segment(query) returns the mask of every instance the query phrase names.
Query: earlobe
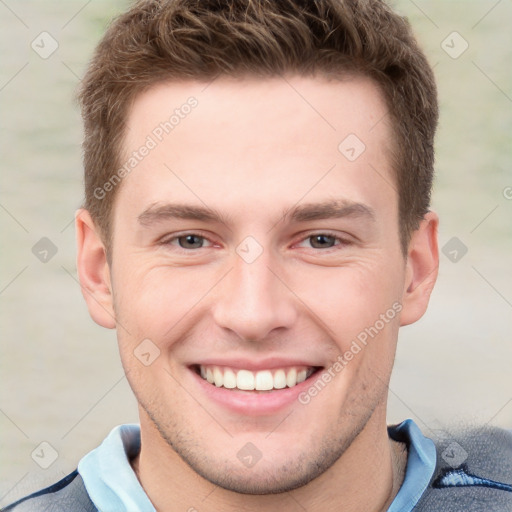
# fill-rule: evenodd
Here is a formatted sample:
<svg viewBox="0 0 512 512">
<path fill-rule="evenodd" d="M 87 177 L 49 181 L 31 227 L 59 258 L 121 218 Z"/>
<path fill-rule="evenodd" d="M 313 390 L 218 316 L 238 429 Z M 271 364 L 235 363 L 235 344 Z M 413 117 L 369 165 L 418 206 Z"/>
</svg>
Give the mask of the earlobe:
<svg viewBox="0 0 512 512">
<path fill-rule="evenodd" d="M 427 309 L 429 299 L 437 278 L 438 272 L 439 260 L 437 234 L 439 221 L 437 214 L 431 211 L 425 215 L 418 229 L 414 231 L 409 244 L 406 267 L 406 276 L 402 302 L 401 325 L 407 325 L 415 322 L 421 318 Z"/>
<path fill-rule="evenodd" d="M 106 328 L 115 328 L 116 324 L 113 305 L 113 300 L 109 266 L 107 260 L 105 248 L 98 229 L 95 225 L 88 211 L 83 208 L 76 212 L 75 221 L 77 244 L 77 268 L 82 292 L 92 319 L 98 324 Z"/>
</svg>

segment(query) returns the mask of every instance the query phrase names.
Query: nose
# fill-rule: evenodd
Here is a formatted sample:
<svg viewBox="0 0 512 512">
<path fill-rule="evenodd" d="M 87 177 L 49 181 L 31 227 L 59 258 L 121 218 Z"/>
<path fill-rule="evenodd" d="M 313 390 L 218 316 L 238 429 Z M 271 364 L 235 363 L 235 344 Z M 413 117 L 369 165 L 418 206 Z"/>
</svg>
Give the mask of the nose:
<svg viewBox="0 0 512 512">
<path fill-rule="evenodd" d="M 259 341 L 268 338 L 273 331 L 285 328 L 290 328 L 294 323 L 298 314 L 294 300 L 294 295 L 283 281 L 277 266 L 265 252 L 250 264 L 236 254 L 234 256 L 234 266 L 219 285 L 217 290 L 213 308 L 213 316 L 217 325 L 233 332 L 245 341 Z"/>
</svg>

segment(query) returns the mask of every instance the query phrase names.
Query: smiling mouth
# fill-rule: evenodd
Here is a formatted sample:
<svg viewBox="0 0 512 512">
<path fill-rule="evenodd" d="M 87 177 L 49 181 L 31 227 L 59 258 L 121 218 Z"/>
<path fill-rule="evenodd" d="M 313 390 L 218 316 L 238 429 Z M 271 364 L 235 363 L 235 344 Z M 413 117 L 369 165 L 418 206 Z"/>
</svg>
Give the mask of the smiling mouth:
<svg viewBox="0 0 512 512">
<path fill-rule="evenodd" d="M 321 367 L 309 366 L 294 366 L 290 367 L 256 371 L 211 365 L 193 365 L 191 369 L 204 380 L 216 387 L 223 387 L 230 390 L 238 391 L 271 392 L 287 388 L 291 388 L 303 382 L 308 379 L 314 374 L 321 370 Z"/>
</svg>

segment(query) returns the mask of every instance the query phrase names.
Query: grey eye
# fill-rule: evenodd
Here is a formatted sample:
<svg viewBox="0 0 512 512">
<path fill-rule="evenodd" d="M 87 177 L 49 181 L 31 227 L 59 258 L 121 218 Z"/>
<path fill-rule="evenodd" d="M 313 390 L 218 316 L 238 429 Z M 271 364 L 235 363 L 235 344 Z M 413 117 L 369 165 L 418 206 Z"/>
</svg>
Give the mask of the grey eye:
<svg viewBox="0 0 512 512">
<path fill-rule="evenodd" d="M 191 234 L 189 235 L 182 236 L 178 238 L 178 242 L 180 246 L 185 249 L 195 249 L 203 247 L 204 242 L 204 238 L 196 235 Z"/>
<path fill-rule="evenodd" d="M 319 234 L 315 235 L 309 237 L 310 242 L 312 247 L 317 248 L 329 248 L 335 246 L 336 238 L 329 235 Z"/>
</svg>

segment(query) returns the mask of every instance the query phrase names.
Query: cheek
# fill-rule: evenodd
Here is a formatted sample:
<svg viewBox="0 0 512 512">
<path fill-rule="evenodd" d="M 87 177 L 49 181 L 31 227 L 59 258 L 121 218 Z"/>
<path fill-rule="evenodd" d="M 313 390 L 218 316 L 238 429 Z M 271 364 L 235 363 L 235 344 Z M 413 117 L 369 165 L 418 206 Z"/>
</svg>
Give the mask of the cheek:
<svg viewBox="0 0 512 512">
<path fill-rule="evenodd" d="M 350 266 L 335 268 L 312 268 L 303 274 L 300 279 L 294 278 L 294 283 L 290 287 L 303 302 L 326 331 L 326 335 L 338 341 L 339 349 L 346 349 L 346 345 L 361 334 L 360 338 L 364 338 L 364 333 L 376 326 L 378 331 L 391 335 L 397 332 L 401 307 L 402 277 L 404 270 L 399 264 L 381 263 L 376 266 L 374 261 L 367 264 L 363 262 Z"/>
<path fill-rule="evenodd" d="M 377 327 L 380 336 L 395 334 L 391 328 L 398 320 L 396 305 L 401 296 L 400 265 L 392 263 L 382 255 L 374 255 L 366 260 L 361 260 L 339 267 L 325 267 L 309 265 L 307 269 L 290 268 L 283 273 L 291 292 L 288 298 L 301 313 L 301 323 L 316 324 L 317 328 L 323 330 L 326 338 L 335 341 L 338 349 L 343 352 L 349 349 L 353 339 L 373 339 L 372 334 Z M 121 350 L 131 351 L 146 338 L 155 342 L 161 350 L 167 349 L 179 340 L 184 340 L 191 329 L 197 330 L 198 323 L 208 322 L 209 297 L 215 284 L 220 281 L 226 269 L 222 266 L 202 265 L 175 268 L 165 264 L 156 264 L 139 257 L 134 259 L 133 264 L 127 263 L 113 272 L 114 300 Z M 384 329 L 382 325 L 381 315 L 386 315 Z"/>
<path fill-rule="evenodd" d="M 137 343 L 146 338 L 159 343 L 175 340 L 182 326 L 188 323 L 188 317 L 207 294 L 216 280 L 211 270 L 197 267 L 183 268 L 173 268 L 167 265 L 151 265 L 138 261 L 133 271 L 127 266 L 119 270 L 114 276 L 114 306 L 118 323 L 122 325 L 121 332 L 123 345 Z"/>
</svg>

